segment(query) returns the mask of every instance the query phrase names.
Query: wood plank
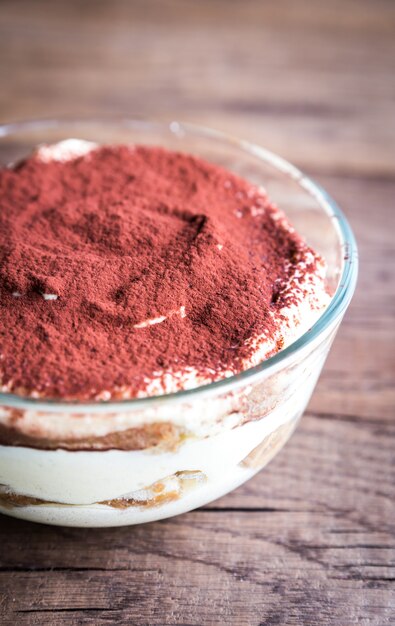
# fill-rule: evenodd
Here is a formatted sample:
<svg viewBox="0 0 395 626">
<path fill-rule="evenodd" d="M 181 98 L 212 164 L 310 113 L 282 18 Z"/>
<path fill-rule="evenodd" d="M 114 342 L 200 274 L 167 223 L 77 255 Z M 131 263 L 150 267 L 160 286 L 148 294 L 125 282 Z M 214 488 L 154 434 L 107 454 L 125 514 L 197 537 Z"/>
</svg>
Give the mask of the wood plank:
<svg viewBox="0 0 395 626">
<path fill-rule="evenodd" d="M 221 128 L 227 132 L 260 142 L 307 168 L 312 164 L 318 167 L 395 175 L 395 129 L 392 123 L 395 94 L 393 75 L 395 5 L 391 2 L 372 3 L 368 1 L 318 3 L 312 12 L 309 2 L 299 1 L 229 3 L 217 0 L 194 7 L 192 3 L 154 1 L 149 10 L 144 2 L 100 2 L 94 13 L 81 9 L 80 3 L 17 2 L 8 1 L 2 3 L 0 34 L 2 63 L 0 77 L 10 87 L 0 93 L 0 111 L 3 117 L 18 118 L 51 115 L 90 115 L 106 112 L 169 118 L 177 117 Z"/>
<path fill-rule="evenodd" d="M 215 527 L 210 512 L 200 511 L 167 522 L 131 529 L 100 531 L 101 551 L 96 551 L 97 539 L 91 531 L 64 530 L 56 542 L 67 543 L 71 549 L 79 552 L 84 564 L 76 568 L 54 568 L 13 573 L 0 572 L 0 583 L 12 605 L 12 612 L 2 614 L 12 623 L 35 623 L 35 619 L 51 615 L 51 623 L 62 623 L 66 612 L 74 619 L 84 616 L 84 623 L 99 623 L 106 620 L 137 623 L 192 624 L 276 624 L 325 623 L 391 625 L 391 603 L 390 586 L 393 579 L 393 552 L 386 536 L 381 533 L 367 535 L 357 526 L 344 520 L 340 532 L 335 532 L 330 515 L 307 512 L 294 513 L 290 525 L 282 513 L 240 512 L 215 513 Z M 306 526 L 314 528 L 308 544 L 304 539 Z M 91 551 L 96 552 L 96 566 L 89 565 Z M 387 564 L 392 557 L 392 567 Z"/>
</svg>

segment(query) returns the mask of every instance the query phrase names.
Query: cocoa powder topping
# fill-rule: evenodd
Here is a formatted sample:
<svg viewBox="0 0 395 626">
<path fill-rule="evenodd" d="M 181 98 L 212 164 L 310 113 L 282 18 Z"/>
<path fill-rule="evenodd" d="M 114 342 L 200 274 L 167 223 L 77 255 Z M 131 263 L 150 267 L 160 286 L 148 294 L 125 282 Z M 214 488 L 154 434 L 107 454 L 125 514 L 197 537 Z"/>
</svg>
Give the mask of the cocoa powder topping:
<svg viewBox="0 0 395 626">
<path fill-rule="evenodd" d="M 130 397 L 143 393 L 148 381 L 162 373 L 181 374 L 191 368 L 207 378 L 216 380 L 222 373 L 239 371 L 253 348 L 249 339 L 262 335 L 272 336 L 275 330 L 275 312 L 281 298 L 279 286 L 286 282 L 290 262 L 306 247 L 301 238 L 285 225 L 263 192 L 246 181 L 221 168 L 194 157 L 154 147 L 99 147 L 87 155 L 64 162 L 43 162 L 34 155 L 17 166 L 0 170 L 0 373 L 2 386 L 19 393 L 44 395 L 48 397 L 79 398 L 114 397 L 126 388 Z"/>
</svg>

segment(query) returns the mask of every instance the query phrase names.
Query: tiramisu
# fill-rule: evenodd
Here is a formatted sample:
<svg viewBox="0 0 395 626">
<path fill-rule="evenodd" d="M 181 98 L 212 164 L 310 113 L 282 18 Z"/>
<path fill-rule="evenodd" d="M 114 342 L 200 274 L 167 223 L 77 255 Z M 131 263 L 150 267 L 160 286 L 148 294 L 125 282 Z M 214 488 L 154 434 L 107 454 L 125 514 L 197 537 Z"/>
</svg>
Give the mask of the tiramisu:
<svg viewBox="0 0 395 626">
<path fill-rule="evenodd" d="M 273 204 L 264 189 L 216 165 L 194 156 L 147 145 L 99 145 L 73 138 L 37 148 L 30 157 L 0 170 L 0 390 L 25 397 L 54 401 L 55 412 L 0 408 L 0 507 L 38 510 L 44 504 L 47 511 L 32 518 L 69 524 L 79 517 L 64 510 L 75 505 L 89 509 L 83 523 L 100 526 L 90 508 L 118 511 L 168 506 L 170 514 L 192 507 L 191 492 L 206 488 L 210 500 L 243 480 L 268 460 L 277 427 L 286 439 L 301 411 L 289 392 L 289 405 L 275 414 L 272 397 L 263 397 L 250 387 L 211 399 L 204 407 L 193 400 L 167 408 L 115 409 L 112 401 L 145 398 L 191 389 L 230 377 L 256 365 L 286 347 L 311 328 L 329 303 L 325 262 L 292 227 L 282 210 Z M 86 413 L 82 406 L 56 413 L 56 401 L 111 403 L 108 413 Z M 226 484 L 211 481 L 219 466 L 229 470 Z M 148 514 L 111 523 L 127 523 L 155 518 Z M 310 392 L 316 377 L 314 373 L 308 385 Z M 181 496 L 190 504 L 179 506 Z M 112 476 L 108 476 L 110 454 Z"/>
</svg>

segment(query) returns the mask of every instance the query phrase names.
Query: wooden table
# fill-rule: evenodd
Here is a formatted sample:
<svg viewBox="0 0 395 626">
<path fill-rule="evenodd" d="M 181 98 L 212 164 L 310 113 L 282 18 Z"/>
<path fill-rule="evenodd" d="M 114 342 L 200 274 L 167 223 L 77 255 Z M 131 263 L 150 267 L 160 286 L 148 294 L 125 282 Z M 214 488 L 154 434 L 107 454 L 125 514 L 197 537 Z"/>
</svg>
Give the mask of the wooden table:
<svg viewBox="0 0 395 626">
<path fill-rule="evenodd" d="M 331 191 L 347 214 L 359 238 L 361 269 L 358 289 L 306 414 L 292 440 L 267 469 L 237 491 L 200 510 L 170 520 L 138 527 L 92 530 L 43 527 L 3 517 L 0 521 L 0 623 L 5 624 L 89 624 L 286 625 L 384 626 L 395 623 L 394 486 L 394 271 L 395 129 L 395 2 L 380 0 L 313 2 L 298 0 L 255 1 L 203 0 L 198 2 L 175 0 L 125 2 L 37 2 L 2 0 L 0 15 L 0 110 L 3 121 L 37 116 L 106 113 L 189 120 L 219 128 L 266 145 L 300 166 Z"/>
</svg>

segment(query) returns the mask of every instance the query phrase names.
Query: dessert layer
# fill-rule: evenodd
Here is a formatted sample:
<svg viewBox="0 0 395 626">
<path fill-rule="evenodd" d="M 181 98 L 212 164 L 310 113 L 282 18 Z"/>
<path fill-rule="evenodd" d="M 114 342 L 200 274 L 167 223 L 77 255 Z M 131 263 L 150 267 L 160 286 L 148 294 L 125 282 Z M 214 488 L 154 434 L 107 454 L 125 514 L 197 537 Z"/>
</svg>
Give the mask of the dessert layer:
<svg viewBox="0 0 395 626">
<path fill-rule="evenodd" d="M 295 421 L 302 411 L 290 404 L 258 422 L 252 422 L 204 439 L 187 438 L 176 450 L 157 453 L 153 450 L 129 451 L 116 450 L 102 451 L 87 451 L 43 450 L 20 447 L 0 446 L 0 483 L 6 492 L 52 502 L 67 504 L 92 504 L 122 498 L 134 498 L 133 494 L 177 472 L 202 472 L 209 483 L 222 480 L 230 474 L 241 475 L 248 469 L 257 470 L 255 461 L 258 457 L 257 446 L 267 439 L 265 453 L 269 455 L 271 447 L 276 447 L 278 442 L 270 436 L 278 430 L 282 437 L 291 432 Z"/>
<path fill-rule="evenodd" d="M 141 450 L 160 446 L 161 450 L 170 450 L 178 446 L 183 439 L 183 430 L 168 422 L 148 424 L 137 428 L 115 430 L 115 425 L 111 423 L 112 431 L 102 436 L 92 435 L 84 436 L 79 431 L 79 422 L 78 417 L 74 422 L 73 436 L 65 437 L 49 437 L 50 429 L 46 432 L 43 428 L 39 430 L 40 426 L 39 419 L 35 421 L 32 429 L 34 434 L 23 433 L 23 427 L 15 415 L 18 411 L 13 410 L 14 416 L 7 426 L 0 422 L 0 445 L 7 445 L 37 448 L 48 450 L 54 449 L 75 450 L 108 450 L 112 449 L 125 450 Z M 111 420 L 111 416 L 107 416 L 107 420 Z"/>
<path fill-rule="evenodd" d="M 25 395 L 85 399 L 102 399 L 136 397 L 172 392 L 229 376 L 260 362 L 300 336 L 316 321 L 329 300 L 324 283 L 325 265 L 294 230 L 282 212 L 270 202 L 265 192 L 230 172 L 195 157 L 152 147 L 136 146 L 98 147 L 88 142 L 72 140 L 44 147 L 16 167 L 0 170 L 0 369 L 2 389 Z"/>
<path fill-rule="evenodd" d="M 81 505 L 45 504 L 30 503 L 26 500 L 24 506 L 14 506 L 0 502 L 0 512 L 18 518 L 48 524 L 64 526 L 89 527 L 101 527 L 131 525 L 144 523 L 162 519 L 181 514 L 204 505 L 224 495 L 237 487 L 255 474 L 256 470 L 238 468 L 234 471 L 217 477 L 216 481 L 207 482 L 195 489 L 188 491 L 181 497 L 162 503 L 158 506 L 137 506 L 115 507 L 104 504 Z"/>
<path fill-rule="evenodd" d="M 206 477 L 202 472 L 196 471 L 179 471 L 171 476 L 166 477 L 147 487 L 137 491 L 127 496 L 99 502 L 93 504 L 109 506 L 118 509 L 124 509 L 132 507 L 157 507 L 179 499 L 191 490 L 201 485 L 206 481 Z M 62 503 L 35 498 L 14 493 L 6 488 L 0 486 L 0 506 L 7 508 L 33 506 L 46 506 L 44 505 L 56 506 Z M 62 504 L 62 506 L 78 506 L 70 504 Z"/>
</svg>

